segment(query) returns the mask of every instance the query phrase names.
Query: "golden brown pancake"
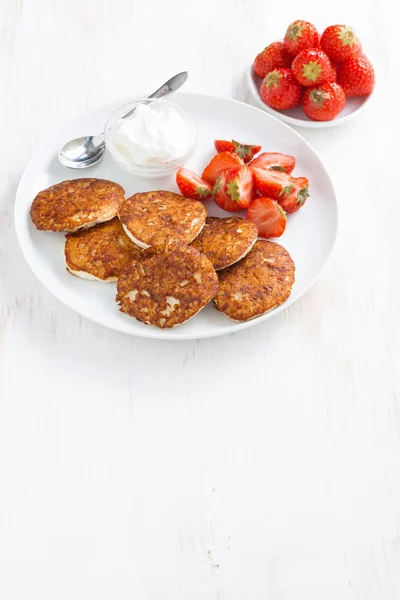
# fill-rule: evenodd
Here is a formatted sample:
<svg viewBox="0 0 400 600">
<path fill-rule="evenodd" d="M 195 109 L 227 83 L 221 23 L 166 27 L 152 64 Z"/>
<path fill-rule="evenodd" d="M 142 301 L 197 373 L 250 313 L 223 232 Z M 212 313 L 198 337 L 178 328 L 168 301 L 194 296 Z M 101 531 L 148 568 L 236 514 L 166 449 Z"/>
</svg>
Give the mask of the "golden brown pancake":
<svg viewBox="0 0 400 600">
<path fill-rule="evenodd" d="M 124 199 L 124 191 L 121 186 L 108 180 L 89 178 L 83 178 L 72 180 L 64 181 L 40 192 L 35 198 L 32 204 L 30 214 L 33 222 L 38 230 L 59 231 L 75 231 L 81 228 L 90 226 L 110 220 L 117 215 L 120 206 Z"/>
<path fill-rule="evenodd" d="M 155 191 L 151 192 L 138 193 L 125 200 L 119 212 L 119 217 L 126 233 L 139 247 L 146 248 L 159 245 L 163 246 L 167 243 L 188 244 L 199 234 L 204 225 L 207 214 L 206 210 L 201 202 L 181 196 L 172 192 L 164 191 Z"/>
<path fill-rule="evenodd" d="M 225 268 L 235 263 L 244 257 L 250 251 L 257 239 L 258 232 L 255 224 L 250 221 L 237 217 L 221 218 L 207 217 L 204 228 L 191 244 L 195 248 L 207 256 L 216 270 Z"/>
<path fill-rule="evenodd" d="M 121 271 L 133 260 L 140 256 L 141 251 L 126 235 L 117 217 L 110 221 L 73 233 L 67 233 L 64 253 L 67 270 L 73 274 L 86 279 L 97 279 L 103 281 L 116 281 Z"/>
<path fill-rule="evenodd" d="M 219 272 L 219 289 L 214 299 L 216 307 L 230 318 L 237 321 L 246 321 L 261 315 L 283 303 L 290 295 L 295 277 L 295 266 L 288 252 L 277 243 L 263 240 L 258 240 L 247 256 L 242 260 L 228 268 Z"/>
<path fill-rule="evenodd" d="M 211 263 L 205 256 L 189 246 L 172 245 L 165 248 L 154 248 L 143 251 L 140 259 L 128 265 L 120 275 L 117 287 L 118 291 L 116 300 L 120 305 L 120 310 L 141 321 L 162 328 L 170 328 L 176 325 L 183 323 L 198 313 L 214 296 L 218 288 L 218 277 Z"/>
</svg>

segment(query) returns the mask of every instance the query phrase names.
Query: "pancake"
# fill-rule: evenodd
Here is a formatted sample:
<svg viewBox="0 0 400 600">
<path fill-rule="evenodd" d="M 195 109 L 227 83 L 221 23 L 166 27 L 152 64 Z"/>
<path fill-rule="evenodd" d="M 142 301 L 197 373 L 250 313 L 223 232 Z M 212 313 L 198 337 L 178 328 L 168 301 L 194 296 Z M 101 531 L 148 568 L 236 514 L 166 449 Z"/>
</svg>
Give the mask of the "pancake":
<svg viewBox="0 0 400 600">
<path fill-rule="evenodd" d="M 294 281 L 295 266 L 288 252 L 277 243 L 259 239 L 247 256 L 242 260 L 228 268 L 219 272 L 219 289 L 214 299 L 215 306 L 230 318 L 237 321 L 246 321 L 261 315 L 283 303 L 290 295 Z"/>
<path fill-rule="evenodd" d="M 153 192 L 138 193 L 127 199 L 120 208 L 119 217 L 126 233 L 134 243 L 143 248 L 168 244 L 188 244 L 199 234 L 204 225 L 207 214 L 206 210 L 202 203 L 193 199 L 189 199 L 174 193 L 166 191 L 151 191 Z"/>
<path fill-rule="evenodd" d="M 126 267 L 128 263 L 140 256 L 141 251 L 126 235 L 117 217 L 110 221 L 73 233 L 67 233 L 64 253 L 67 270 L 72 274 L 87 279 L 106 281 L 116 281 L 121 271 Z"/>
<path fill-rule="evenodd" d="M 120 206 L 124 199 L 124 191 L 121 186 L 108 180 L 89 178 L 82 178 L 73 180 L 64 181 L 40 192 L 35 198 L 32 204 L 30 214 L 33 222 L 37 229 L 57 232 L 64 231 L 71 232 L 110 220 L 117 215 Z"/>
<path fill-rule="evenodd" d="M 221 218 L 207 217 L 204 228 L 191 244 L 195 248 L 207 256 L 216 270 L 225 268 L 235 263 L 244 257 L 251 249 L 256 242 L 258 233 L 256 225 L 250 221 L 237 217 Z"/>
<path fill-rule="evenodd" d="M 120 310 L 141 321 L 162 328 L 170 328 L 185 322 L 197 314 L 216 294 L 218 287 L 218 277 L 211 263 L 205 256 L 189 246 L 172 245 L 167 247 L 145 250 L 137 261 L 130 263 L 120 275 L 117 287 L 118 292 L 116 300 L 120 305 Z"/>
</svg>

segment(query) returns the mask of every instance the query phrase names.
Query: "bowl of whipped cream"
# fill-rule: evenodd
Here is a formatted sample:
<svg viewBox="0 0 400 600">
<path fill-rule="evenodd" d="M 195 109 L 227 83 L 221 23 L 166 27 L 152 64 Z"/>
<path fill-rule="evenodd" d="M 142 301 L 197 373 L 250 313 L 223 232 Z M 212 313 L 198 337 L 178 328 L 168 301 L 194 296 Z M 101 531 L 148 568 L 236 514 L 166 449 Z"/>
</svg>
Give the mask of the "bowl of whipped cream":
<svg viewBox="0 0 400 600">
<path fill-rule="evenodd" d="M 132 102 L 118 108 L 110 117 L 105 126 L 105 138 L 106 146 L 113 158 L 119 166 L 135 175 L 149 178 L 162 177 L 174 171 L 185 163 L 193 153 L 197 142 L 197 126 L 191 114 L 181 106 L 168 100 L 162 99 L 145 99 Z"/>
</svg>

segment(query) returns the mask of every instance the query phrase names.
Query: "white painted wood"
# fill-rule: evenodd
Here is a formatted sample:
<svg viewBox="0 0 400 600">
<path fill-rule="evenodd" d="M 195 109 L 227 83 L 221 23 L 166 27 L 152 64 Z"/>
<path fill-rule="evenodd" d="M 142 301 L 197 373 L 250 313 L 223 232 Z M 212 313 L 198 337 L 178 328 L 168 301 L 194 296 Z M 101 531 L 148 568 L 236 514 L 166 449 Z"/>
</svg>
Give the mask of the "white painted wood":
<svg viewBox="0 0 400 600">
<path fill-rule="evenodd" d="M 238 600 L 258 598 L 275 600 L 397 600 L 400 595 L 400 420 L 399 379 L 400 301 L 398 271 L 400 206 L 397 189 L 399 112 L 397 75 L 400 67 L 390 1 L 357 3 L 338 0 L 330 6 L 311 0 L 301 10 L 295 0 L 287 0 L 282 9 L 263 0 L 146 2 L 137 0 L 0 0 L 0 64 L 2 133 L 0 203 L 0 597 L 9 600 L 128 600 Z M 85 110 L 138 91 L 147 91 L 184 67 L 191 73 L 186 88 L 248 100 L 245 69 L 257 51 L 282 33 L 289 20 L 301 17 L 315 21 L 321 27 L 334 22 L 354 23 L 379 73 L 375 99 L 358 120 L 336 130 L 302 132 L 321 154 L 336 183 L 341 209 L 341 229 L 335 253 L 317 285 L 297 304 L 271 322 L 230 337 L 178 343 L 156 343 L 112 333 L 82 319 L 54 300 L 31 274 L 18 249 L 13 228 L 13 200 L 20 175 L 32 154 L 53 131 Z"/>
</svg>

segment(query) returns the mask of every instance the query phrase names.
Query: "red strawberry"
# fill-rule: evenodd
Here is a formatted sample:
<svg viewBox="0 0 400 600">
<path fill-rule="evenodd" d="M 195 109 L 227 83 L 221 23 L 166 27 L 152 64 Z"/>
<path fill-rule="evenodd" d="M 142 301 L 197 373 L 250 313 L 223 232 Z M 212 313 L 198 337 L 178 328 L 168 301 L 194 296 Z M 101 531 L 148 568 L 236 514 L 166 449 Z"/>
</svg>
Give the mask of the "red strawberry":
<svg viewBox="0 0 400 600">
<path fill-rule="evenodd" d="M 225 210 L 231 211 L 240 210 L 234 204 L 231 199 L 226 193 L 225 191 L 226 175 L 227 171 L 224 171 L 217 180 L 214 186 L 213 191 L 213 197 L 216 204 L 220 207 Z"/>
<path fill-rule="evenodd" d="M 230 169 L 236 166 L 244 164 L 242 160 L 236 153 L 232 152 L 222 152 L 213 157 L 213 158 L 204 170 L 202 176 L 202 178 L 212 185 L 214 185 L 217 180 L 222 172 Z"/>
<path fill-rule="evenodd" d="M 344 92 L 340 85 L 336 83 L 323 83 L 317 87 L 311 88 L 307 88 L 302 101 L 302 105 L 305 113 L 311 119 L 319 121 L 326 121 L 334 119 L 343 109 L 346 101 Z"/>
<path fill-rule="evenodd" d="M 318 47 L 319 41 L 319 35 L 313 24 L 303 20 L 296 20 L 287 29 L 284 39 L 284 47 L 290 55 L 295 56 L 301 51 L 307 48 L 314 48 Z"/>
<path fill-rule="evenodd" d="M 283 110 L 292 108 L 300 102 L 302 92 L 302 88 L 293 75 L 290 69 L 280 68 L 268 73 L 261 85 L 260 94 L 263 101 L 269 106 L 275 109 L 279 109 Z"/>
<path fill-rule="evenodd" d="M 234 140 L 229 141 L 223 140 L 214 140 L 214 146 L 218 153 L 226 151 L 234 152 L 240 156 L 243 159 L 244 163 L 250 162 L 254 156 L 256 154 L 261 150 L 261 146 L 251 145 L 246 145 L 238 142 Z"/>
<path fill-rule="evenodd" d="M 277 171 L 285 172 L 289 174 L 293 171 L 296 161 L 294 157 L 292 156 L 280 153 L 276 153 L 264 152 L 254 159 L 249 165 L 255 173 L 257 169 L 260 170 L 271 169 Z"/>
<path fill-rule="evenodd" d="M 362 47 L 360 42 L 352 28 L 345 25 L 333 25 L 326 28 L 321 37 L 320 43 L 322 49 L 329 57 L 333 61 L 339 63 L 353 56 L 361 54 Z"/>
<path fill-rule="evenodd" d="M 339 64 L 338 68 L 337 81 L 341 85 L 346 96 L 361 96 L 370 94 L 373 90 L 375 81 L 375 76 L 373 67 L 369 60 L 364 56 L 356 56 L 348 59 Z"/>
<path fill-rule="evenodd" d="M 204 200 L 212 196 L 212 186 L 195 173 L 183 168 L 182 168 L 177 171 L 176 178 L 176 182 L 182 195 L 188 198 L 192 198 L 198 200 Z"/>
<path fill-rule="evenodd" d="M 256 56 L 253 66 L 255 74 L 262 79 L 272 70 L 276 68 L 290 68 L 293 58 L 285 49 L 282 42 L 274 42 L 268 46 Z"/>
<path fill-rule="evenodd" d="M 285 172 L 281 172 L 274 170 L 261 168 L 263 169 L 253 169 L 256 187 L 259 192 L 264 196 L 270 197 L 278 201 L 282 194 L 282 190 L 286 189 L 290 185 L 293 178 Z"/>
<path fill-rule="evenodd" d="M 294 213 L 302 207 L 309 195 L 309 183 L 307 178 L 303 177 L 299 177 L 297 178 L 292 178 L 291 184 L 284 188 L 278 200 L 279 204 L 287 214 Z"/>
<path fill-rule="evenodd" d="M 284 211 L 275 200 L 267 197 L 256 197 L 246 212 L 246 219 L 256 223 L 258 230 L 258 235 L 263 238 L 280 237 L 286 229 L 286 216 Z"/>
<path fill-rule="evenodd" d="M 231 169 L 223 173 L 217 181 L 213 193 L 215 201 L 219 207 L 225 210 L 233 212 L 246 208 L 250 205 L 255 193 L 254 175 L 250 169 L 246 166 L 239 166 Z"/>
<path fill-rule="evenodd" d="M 307 87 L 315 86 L 317 84 L 325 82 L 332 82 L 336 80 L 336 72 L 330 61 L 329 57 L 321 50 L 309 48 L 302 51 L 296 56 L 292 64 L 292 71 L 295 77 L 300 84 Z"/>
</svg>

